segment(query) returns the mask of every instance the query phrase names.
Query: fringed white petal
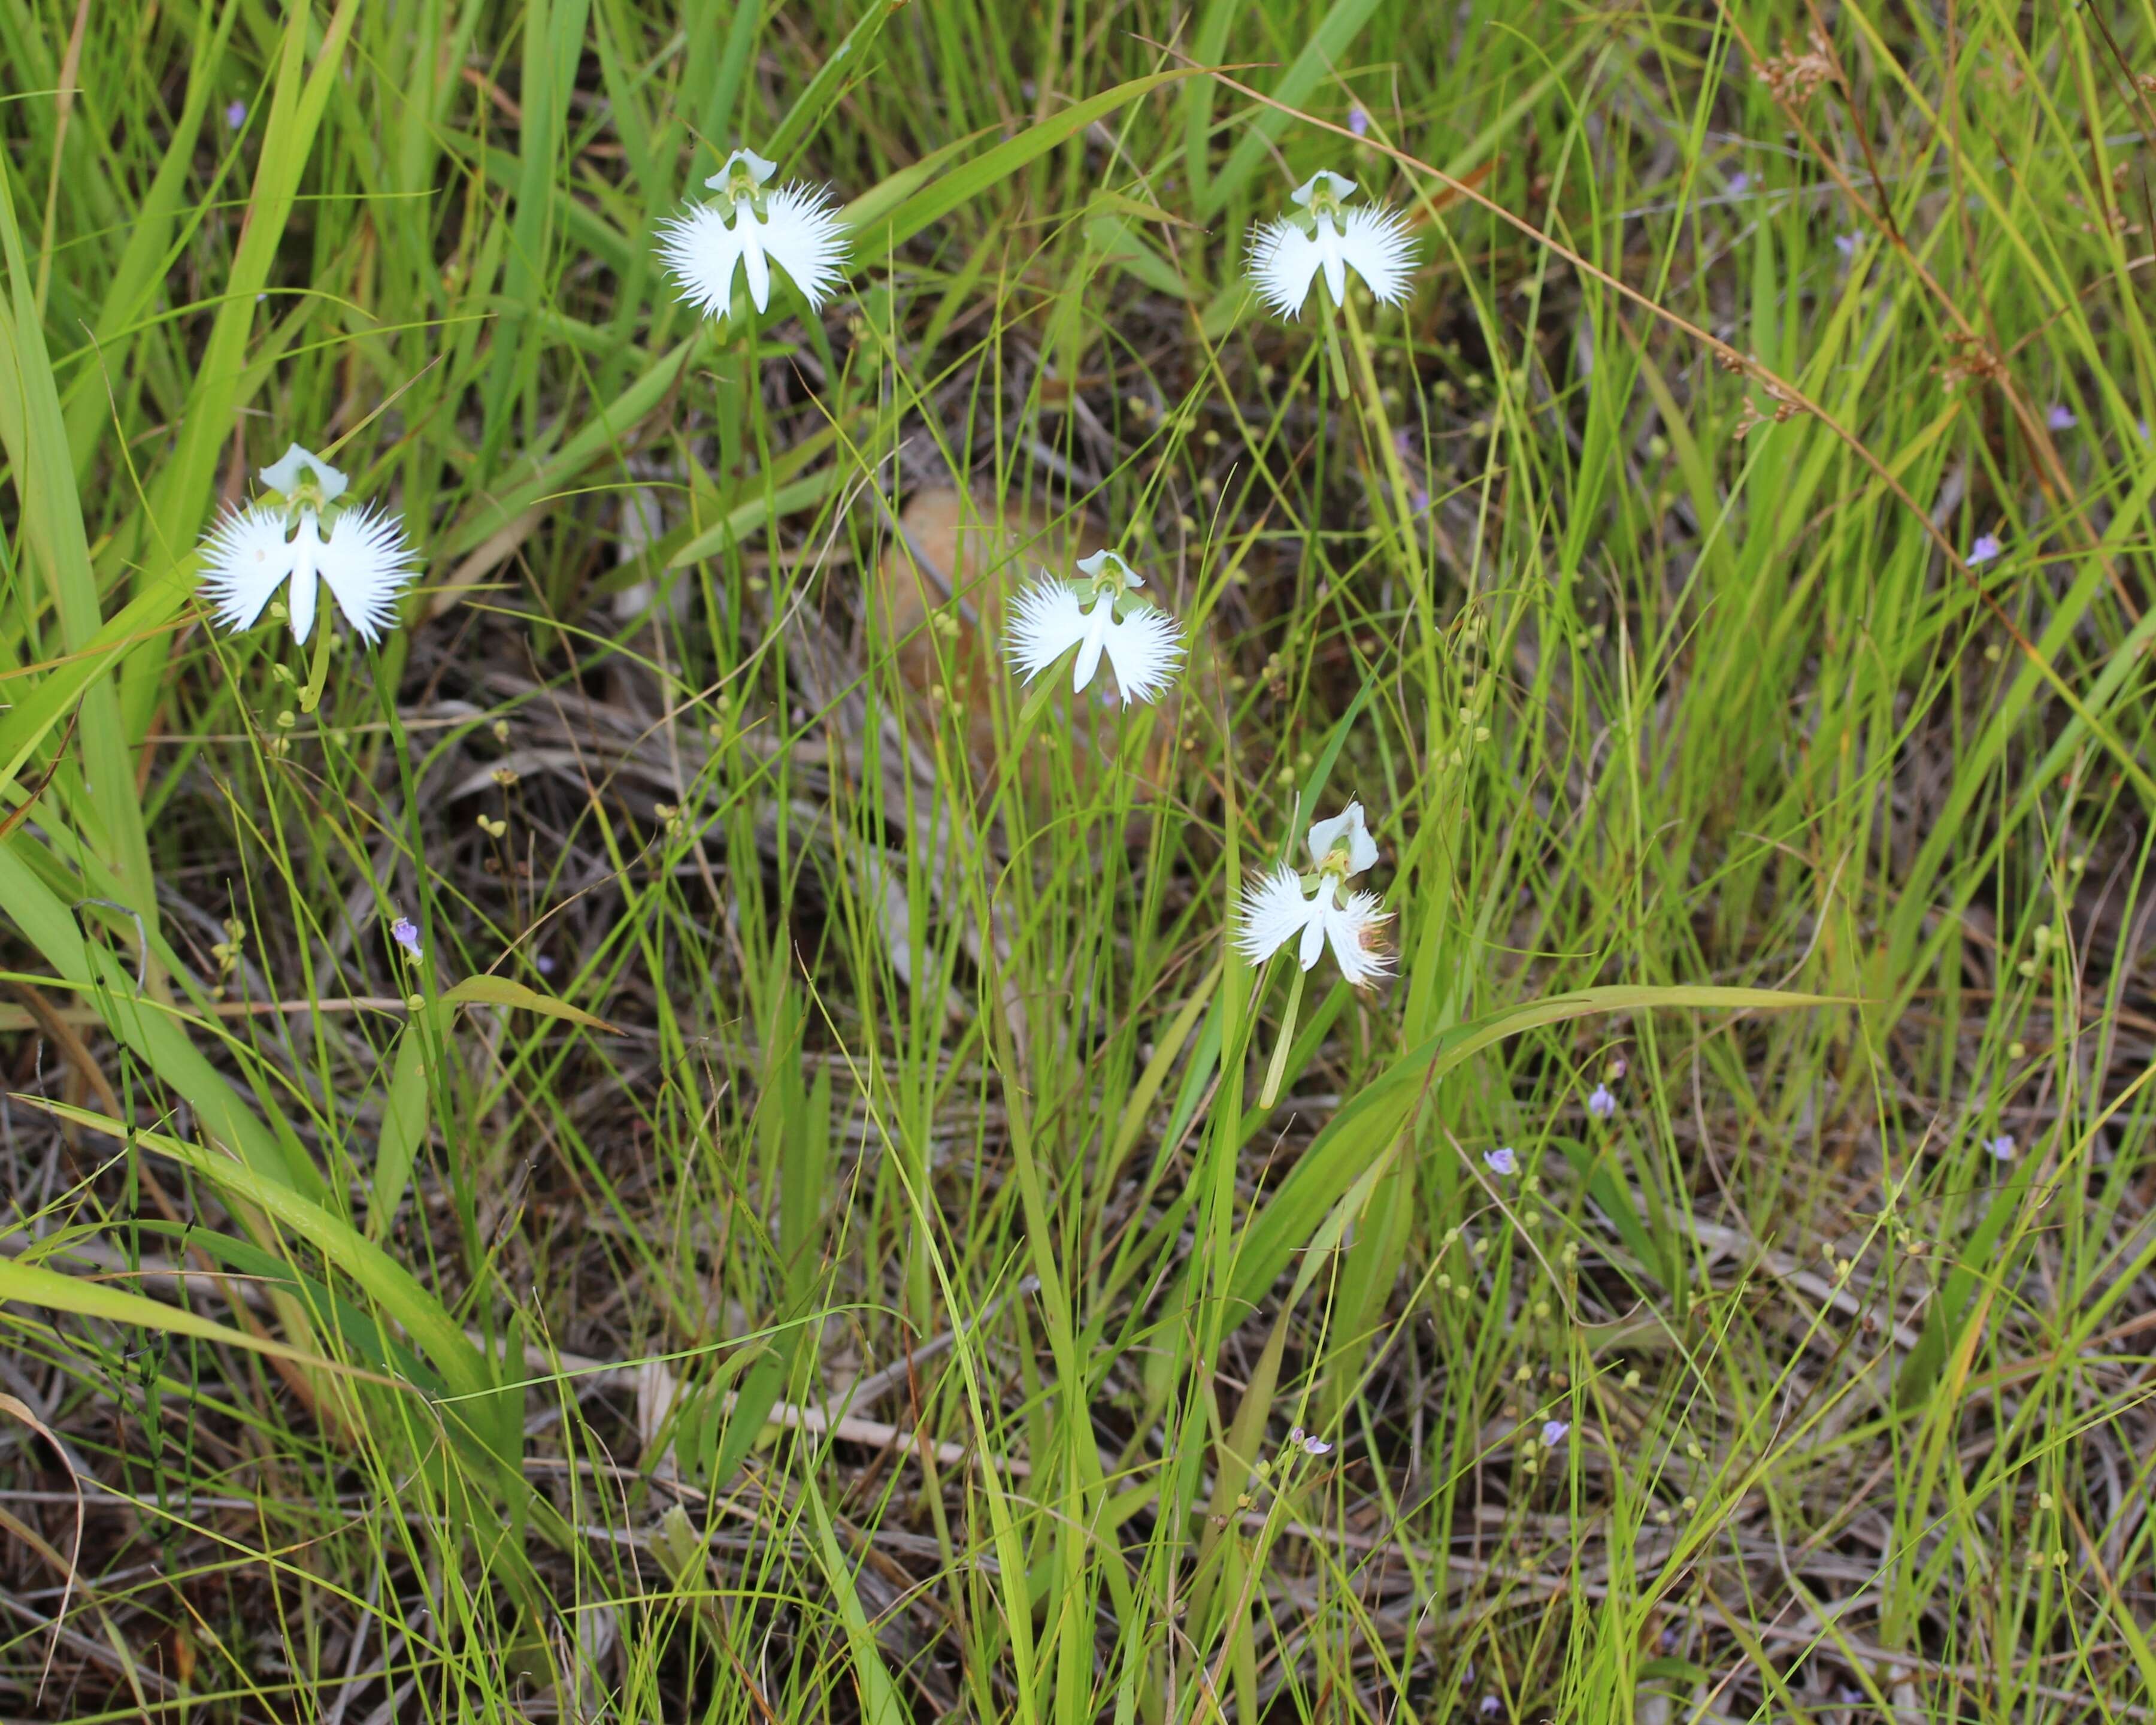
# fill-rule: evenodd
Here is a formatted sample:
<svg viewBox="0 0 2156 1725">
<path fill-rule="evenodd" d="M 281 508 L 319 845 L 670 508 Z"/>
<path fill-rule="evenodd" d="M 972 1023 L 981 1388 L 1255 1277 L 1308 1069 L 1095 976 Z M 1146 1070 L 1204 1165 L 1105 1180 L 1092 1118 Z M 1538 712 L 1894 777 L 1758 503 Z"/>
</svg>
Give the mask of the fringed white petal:
<svg viewBox="0 0 2156 1725">
<path fill-rule="evenodd" d="M 199 590 L 211 605 L 216 623 L 227 629 L 239 631 L 253 626 L 274 593 L 291 574 L 295 559 L 283 508 L 259 505 L 227 514 L 201 547 L 204 566 Z"/>
<path fill-rule="evenodd" d="M 767 195 L 767 219 L 760 222 L 745 205 L 701 204 L 660 223 L 658 250 L 680 287 L 680 296 L 716 319 L 728 316 L 737 264 L 742 267 L 752 300 L 760 313 L 768 308 L 771 262 L 778 264 L 798 288 L 812 311 L 820 309 L 841 278 L 844 254 L 844 233 L 834 202 L 824 188 L 797 183 Z"/>
<path fill-rule="evenodd" d="M 1397 304 L 1405 300 L 1408 280 L 1416 258 L 1416 246 L 1404 219 L 1397 213 L 1370 205 L 1363 205 L 1342 212 L 1342 234 L 1337 243 L 1341 257 L 1360 275 L 1375 297 L 1383 303 Z"/>
<path fill-rule="evenodd" d="M 397 596 L 417 572 L 401 520 L 372 506 L 347 510 L 338 516 L 316 558 L 316 567 L 344 616 L 357 634 L 371 644 L 395 624 Z"/>
<path fill-rule="evenodd" d="M 1007 618 L 1005 651 L 1011 664 L 1028 682 L 1056 662 L 1067 651 L 1085 639 L 1089 624 L 1079 593 L 1066 583 L 1046 578 L 1021 591 L 1011 603 Z"/>
<path fill-rule="evenodd" d="M 1281 218 L 1260 228 L 1250 253 L 1250 270 L 1261 301 L 1276 316 L 1298 316 L 1305 304 L 1322 258 L 1317 243 L 1295 222 Z"/>
<path fill-rule="evenodd" d="M 841 280 L 845 251 L 843 225 L 838 218 L 837 206 L 825 188 L 796 183 L 770 195 L 766 202 L 769 218 L 760 235 L 766 252 L 785 270 L 813 311 L 819 310 Z"/>
<path fill-rule="evenodd" d="M 1326 934 L 1343 978 L 1357 988 L 1368 987 L 1390 973 L 1393 960 L 1382 940 L 1381 931 L 1391 919 L 1374 895 L 1361 891 L 1350 896 L 1343 906 L 1327 903 L 1323 912 Z"/>
<path fill-rule="evenodd" d="M 1270 874 L 1245 885 L 1238 909 L 1234 942 L 1238 951 L 1253 964 L 1262 963 L 1312 925 L 1317 915 L 1317 902 L 1305 895 L 1295 869 L 1284 863 Z"/>
<path fill-rule="evenodd" d="M 706 315 L 723 319 L 730 308 L 732 278 L 742 255 L 742 240 L 726 218 L 732 212 L 715 205 L 700 205 L 661 223 L 659 230 L 659 254 L 680 287 L 679 297 L 694 305 Z"/>
<path fill-rule="evenodd" d="M 1173 680 L 1184 655 L 1181 626 L 1170 614 L 1153 606 L 1134 607 L 1122 620 L 1111 623 L 1105 634 L 1105 649 L 1125 704 L 1153 701 Z"/>
</svg>

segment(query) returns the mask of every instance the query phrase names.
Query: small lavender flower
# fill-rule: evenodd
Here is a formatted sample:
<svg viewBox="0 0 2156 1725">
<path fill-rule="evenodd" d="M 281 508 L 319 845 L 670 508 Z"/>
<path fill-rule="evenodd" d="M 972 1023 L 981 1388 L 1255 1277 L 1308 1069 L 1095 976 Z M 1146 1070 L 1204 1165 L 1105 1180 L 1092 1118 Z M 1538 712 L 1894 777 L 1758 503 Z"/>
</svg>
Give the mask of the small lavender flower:
<svg viewBox="0 0 2156 1725">
<path fill-rule="evenodd" d="M 1833 242 L 1837 251 L 1844 259 L 1853 259 L 1859 243 L 1859 236 L 1856 232 L 1835 234 Z"/>
<path fill-rule="evenodd" d="M 1559 1420 L 1553 1419 L 1544 1422 L 1541 1429 L 1540 1438 L 1543 1446 L 1547 1449 L 1555 1449 L 1564 1439 L 1570 1430 L 1568 1423 Z"/>
<path fill-rule="evenodd" d="M 1484 1153 L 1483 1161 L 1491 1170 L 1502 1177 L 1510 1177 L 1517 1171 L 1517 1159 L 1515 1151 L 1510 1147 L 1502 1147 Z"/>
<path fill-rule="evenodd" d="M 234 100 L 225 109 L 223 116 L 228 128 L 236 131 L 244 123 L 248 111 L 246 103 L 239 100 Z"/>
<path fill-rule="evenodd" d="M 399 916 L 393 922 L 390 932 L 393 940 L 407 952 L 412 960 L 418 961 L 423 955 L 419 929 L 408 917 Z"/>
<path fill-rule="evenodd" d="M 1490 1718 L 1496 1717 L 1501 1709 L 1501 1703 L 1497 1697 L 1493 1694 L 1486 1694 L 1480 1702 L 1478 1710 L 1482 1717 Z"/>
<path fill-rule="evenodd" d="M 1411 513 L 1418 516 L 1428 511 L 1431 504 L 1431 497 L 1425 485 L 1417 483 L 1409 487 L 1409 500 Z"/>
<path fill-rule="evenodd" d="M 2078 424 L 2077 416 L 2064 403 L 2054 403 L 2046 414 L 2046 423 L 2049 429 L 2054 431 L 2063 431 L 2073 429 Z"/>
<path fill-rule="evenodd" d="M 1728 194 L 1732 197 L 1742 197 L 1750 189 L 1752 178 L 1748 172 L 1740 170 L 1729 177 L 1727 186 Z"/>
<path fill-rule="evenodd" d="M 1369 116 L 1366 110 L 1359 104 L 1354 104 L 1349 110 L 1347 121 L 1348 127 L 1355 137 L 1361 138 L 1367 136 L 1369 126 Z"/>
<path fill-rule="evenodd" d="M 1597 1119 L 1606 1120 L 1614 1116 L 1617 1107 L 1616 1099 L 1606 1084 L 1599 1083 L 1588 1097 L 1586 1106 L 1590 1114 Z"/>
<path fill-rule="evenodd" d="M 2015 1142 L 2010 1134 L 2003 1134 L 1982 1141 L 1984 1150 L 1997 1161 L 2003 1163 L 2010 1162 L 2014 1158 L 2015 1152 Z"/>
<path fill-rule="evenodd" d="M 1967 561 L 1970 567 L 1974 567 L 1996 559 L 2003 553 L 2002 541 L 1995 535 L 1987 533 L 1978 536 L 1968 554 Z"/>
</svg>

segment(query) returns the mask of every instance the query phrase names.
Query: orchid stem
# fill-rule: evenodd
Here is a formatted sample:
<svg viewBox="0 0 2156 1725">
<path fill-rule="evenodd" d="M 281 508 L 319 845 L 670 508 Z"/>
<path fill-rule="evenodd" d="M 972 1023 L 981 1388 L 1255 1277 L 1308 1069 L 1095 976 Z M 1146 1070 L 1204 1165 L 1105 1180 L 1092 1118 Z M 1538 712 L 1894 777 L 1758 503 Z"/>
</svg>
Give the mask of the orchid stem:
<svg viewBox="0 0 2156 1725">
<path fill-rule="evenodd" d="M 1334 305 L 1325 323 L 1326 341 L 1336 398 L 1343 403 L 1350 398 L 1352 392 L 1347 365 L 1341 347 L 1338 331 L 1338 318 L 1346 313 L 1345 305 Z"/>
<path fill-rule="evenodd" d="M 318 618 L 308 680 L 298 695 L 300 711 L 310 715 L 316 711 L 326 685 L 332 629 L 328 615 L 321 614 Z M 325 604 L 321 609 L 326 614 L 329 607 Z"/>
<path fill-rule="evenodd" d="M 1298 967 L 1295 971 L 1276 1047 L 1269 1065 L 1259 1101 L 1261 1107 L 1270 1108 L 1274 1105 L 1283 1081 L 1288 1053 L 1292 1044 L 1306 973 Z"/>
</svg>

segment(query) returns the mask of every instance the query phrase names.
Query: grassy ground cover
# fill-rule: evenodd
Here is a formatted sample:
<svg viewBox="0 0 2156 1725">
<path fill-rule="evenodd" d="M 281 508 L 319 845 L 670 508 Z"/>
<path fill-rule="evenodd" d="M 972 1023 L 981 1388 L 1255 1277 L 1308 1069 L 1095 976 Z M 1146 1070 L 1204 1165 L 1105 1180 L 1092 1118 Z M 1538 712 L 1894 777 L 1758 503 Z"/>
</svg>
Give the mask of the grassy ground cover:
<svg viewBox="0 0 2156 1725">
<path fill-rule="evenodd" d="M 0 1713 L 32 1719 L 736 1721 L 2131 1720 L 2156 1708 L 2156 1155 L 2150 1139 L 2151 525 L 2156 13 L 2124 6 L 1429 7 L 1408 0 L 733 7 L 707 0 L 183 0 L 145 7 L 0 0 Z M 217 628 L 198 594 L 200 538 L 296 440 L 403 521 L 423 568 L 387 636 Z M 837 295 L 710 319 L 678 301 L 654 235 L 741 143 L 843 204 L 851 259 Z M 1008 599 L 1105 547 L 1189 630 L 1188 665 L 1155 706 L 1020 685 L 999 657 Z M 1370 991 L 1234 950 L 1237 895 L 1352 798 L 1368 811 L 1398 973 Z M 1267 314 L 1245 275 L 1251 237 L 1321 167 L 1409 219 L 1419 255 L 1407 299 Z"/>
</svg>

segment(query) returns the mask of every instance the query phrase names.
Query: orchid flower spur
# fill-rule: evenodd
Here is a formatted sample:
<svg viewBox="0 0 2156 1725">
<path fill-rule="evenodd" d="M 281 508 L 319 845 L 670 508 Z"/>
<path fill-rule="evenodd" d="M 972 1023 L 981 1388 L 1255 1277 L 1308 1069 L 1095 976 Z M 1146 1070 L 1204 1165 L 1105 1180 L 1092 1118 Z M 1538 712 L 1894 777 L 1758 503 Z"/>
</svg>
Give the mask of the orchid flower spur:
<svg viewBox="0 0 2156 1725">
<path fill-rule="evenodd" d="M 1236 947 L 1254 963 L 1260 963 L 1295 940 L 1301 970 L 1311 970 L 1328 942 L 1344 979 L 1358 987 L 1368 986 L 1389 973 L 1391 962 L 1380 941 L 1379 932 L 1389 918 L 1375 895 L 1359 891 L 1342 898 L 1345 880 L 1369 869 L 1378 859 L 1378 846 L 1367 830 L 1362 804 L 1352 801 L 1339 814 L 1311 827 L 1307 840 L 1314 873 L 1310 884 L 1289 864 L 1245 887 L 1240 907 Z"/>
<path fill-rule="evenodd" d="M 1112 669 L 1125 704 L 1156 700 L 1174 675 L 1185 651 L 1180 624 L 1163 609 L 1130 597 L 1143 583 L 1119 554 L 1104 550 L 1076 562 L 1086 580 L 1079 584 L 1056 578 L 1045 578 L 1019 593 L 1013 601 L 1005 650 L 1013 665 L 1029 683 L 1076 647 L 1071 685 L 1074 694 L 1087 687 L 1104 656 Z"/>
<path fill-rule="evenodd" d="M 744 275 L 749 295 L 758 314 L 768 310 L 772 263 L 783 269 L 814 311 L 823 305 L 839 279 L 845 249 L 834 201 L 826 189 L 796 182 L 774 191 L 766 189 L 776 164 L 746 149 L 737 149 L 705 184 L 721 195 L 716 202 L 700 204 L 660 224 L 659 254 L 680 287 L 680 296 L 716 319 L 728 316 L 737 265 Z"/>
<path fill-rule="evenodd" d="M 395 600 L 417 571 L 401 521 L 372 506 L 338 506 L 349 483 L 346 475 L 296 444 L 259 476 L 275 498 L 228 512 L 203 541 L 202 593 L 210 600 L 217 622 L 231 629 L 252 626 L 279 587 L 289 583 L 287 601 L 293 638 L 304 644 L 312 631 L 317 608 L 318 577 L 357 634 L 370 644 L 395 622 Z"/>
<path fill-rule="evenodd" d="M 1378 300 L 1393 305 L 1405 300 L 1407 280 L 1415 259 L 1415 244 L 1399 215 L 1368 203 L 1344 209 L 1342 200 L 1355 193 L 1356 183 L 1337 173 L 1322 170 L 1291 194 L 1303 213 L 1280 218 L 1260 228 L 1250 251 L 1250 271 L 1263 303 L 1279 316 L 1299 316 L 1321 269 L 1334 305 L 1345 304 L 1346 269 L 1352 266 Z"/>
</svg>

